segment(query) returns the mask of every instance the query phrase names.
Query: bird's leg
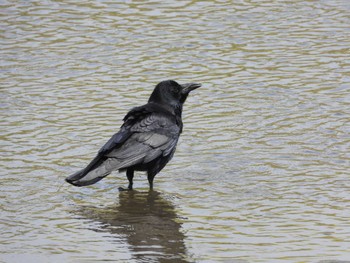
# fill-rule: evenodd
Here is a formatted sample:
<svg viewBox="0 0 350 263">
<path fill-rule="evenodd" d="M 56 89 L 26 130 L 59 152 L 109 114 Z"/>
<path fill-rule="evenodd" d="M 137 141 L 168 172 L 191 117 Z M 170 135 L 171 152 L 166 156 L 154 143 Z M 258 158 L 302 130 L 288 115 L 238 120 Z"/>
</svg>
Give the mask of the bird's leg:
<svg viewBox="0 0 350 263">
<path fill-rule="evenodd" d="M 122 187 L 119 187 L 119 191 L 123 191 L 132 190 L 133 188 L 133 184 L 134 170 L 129 168 L 130 169 L 127 169 L 126 173 L 129 183 L 128 188 L 126 189 Z"/>
<path fill-rule="evenodd" d="M 129 182 L 128 189 L 131 190 L 133 189 L 133 184 L 134 170 L 129 168 L 129 170 L 128 168 L 126 174 Z"/>
<path fill-rule="evenodd" d="M 154 173 L 148 171 L 147 175 L 148 177 L 149 184 L 150 190 L 153 190 L 153 182 L 155 175 L 156 174 L 152 174 Z"/>
</svg>

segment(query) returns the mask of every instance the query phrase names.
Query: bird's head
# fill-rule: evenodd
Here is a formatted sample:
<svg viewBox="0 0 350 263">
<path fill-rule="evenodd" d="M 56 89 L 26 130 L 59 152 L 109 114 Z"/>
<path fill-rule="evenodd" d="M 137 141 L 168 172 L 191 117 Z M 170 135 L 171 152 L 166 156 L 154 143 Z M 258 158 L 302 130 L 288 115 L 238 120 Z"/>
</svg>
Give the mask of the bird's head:
<svg viewBox="0 0 350 263">
<path fill-rule="evenodd" d="M 166 80 L 168 81 L 163 81 L 157 84 L 153 92 L 150 97 L 148 102 L 151 102 L 171 107 L 176 108 L 180 107 L 181 108 L 187 98 L 188 94 L 193 90 L 199 88 L 202 84 L 194 83 L 179 84 L 175 81 L 171 80 Z"/>
</svg>

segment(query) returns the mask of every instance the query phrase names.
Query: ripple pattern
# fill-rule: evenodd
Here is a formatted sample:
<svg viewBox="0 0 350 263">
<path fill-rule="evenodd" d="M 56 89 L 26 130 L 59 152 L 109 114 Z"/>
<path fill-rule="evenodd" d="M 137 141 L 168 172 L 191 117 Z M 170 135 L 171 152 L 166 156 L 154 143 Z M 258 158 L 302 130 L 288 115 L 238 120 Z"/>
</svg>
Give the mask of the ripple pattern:
<svg viewBox="0 0 350 263">
<path fill-rule="evenodd" d="M 3 0 L 1 4 L 0 54 L 1 108 L 0 262 L 77 262 L 98 261 L 141 262 L 313 262 L 345 260 L 350 259 L 350 199 L 349 195 L 350 147 L 350 35 L 349 2 L 344 0 L 322 1 L 157 1 L 76 1 L 66 0 L 11 1 Z M 156 178 L 156 194 L 145 193 L 148 183 L 143 175 L 137 176 L 135 186 L 141 191 L 129 196 L 117 193 L 117 186 L 126 184 L 125 175 L 114 174 L 92 187 L 76 189 L 62 183 L 65 176 L 84 166 L 108 138 L 118 130 L 124 115 L 131 107 L 145 103 L 155 84 L 164 79 L 200 82 L 204 85 L 189 97 L 184 110 L 184 130 L 174 159 Z"/>
</svg>

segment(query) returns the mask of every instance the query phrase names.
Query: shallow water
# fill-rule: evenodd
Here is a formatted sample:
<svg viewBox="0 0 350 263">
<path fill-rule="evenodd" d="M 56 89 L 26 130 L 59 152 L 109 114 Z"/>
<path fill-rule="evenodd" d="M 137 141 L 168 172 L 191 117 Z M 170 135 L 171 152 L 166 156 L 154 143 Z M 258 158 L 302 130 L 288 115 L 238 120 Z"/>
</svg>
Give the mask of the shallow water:
<svg viewBox="0 0 350 263">
<path fill-rule="evenodd" d="M 167 1 L 160 3 L 152 1 L 94 1 L 1 1 L 1 125 L 0 262 L 91 262 L 109 261 L 128 262 L 320 262 L 324 260 L 350 260 L 350 135 L 350 16 L 350 4 L 346 1 Z M 76 188 L 62 182 L 65 177 L 85 165 L 109 137 L 118 130 L 124 115 L 131 107 L 145 103 L 155 84 L 164 79 L 174 79 L 180 82 L 201 82 L 204 86 L 191 94 L 184 108 L 184 129 L 174 159 L 155 179 L 155 192 L 149 192 L 146 177 L 141 173 L 136 175 L 134 192 L 118 192 L 117 187 L 127 185 L 126 175 L 115 173 L 92 187 Z"/>
</svg>

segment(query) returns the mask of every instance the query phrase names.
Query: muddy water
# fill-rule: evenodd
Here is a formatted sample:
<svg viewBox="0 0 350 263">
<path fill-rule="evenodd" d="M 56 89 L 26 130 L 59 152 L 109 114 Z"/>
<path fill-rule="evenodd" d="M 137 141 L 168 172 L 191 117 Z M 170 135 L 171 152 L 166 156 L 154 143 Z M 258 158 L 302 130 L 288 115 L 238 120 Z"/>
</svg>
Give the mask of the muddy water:
<svg viewBox="0 0 350 263">
<path fill-rule="evenodd" d="M 350 260 L 350 116 L 350 6 L 348 1 L 166 1 L 159 3 L 152 1 L 92 1 L 1 1 L 1 126 L 0 261 L 7 262 L 317 262 L 325 260 Z M 118 192 L 117 187 L 127 185 L 126 175 L 115 173 L 92 187 L 76 188 L 63 183 L 64 177 L 84 166 L 95 154 L 99 148 L 118 128 L 124 115 L 131 107 L 145 103 L 155 84 L 163 79 L 174 79 L 180 82 L 194 81 L 203 83 L 203 87 L 192 93 L 184 108 L 184 130 L 173 161 L 155 178 L 155 192 L 149 192 L 145 174 L 136 174 L 135 192 Z"/>
</svg>

